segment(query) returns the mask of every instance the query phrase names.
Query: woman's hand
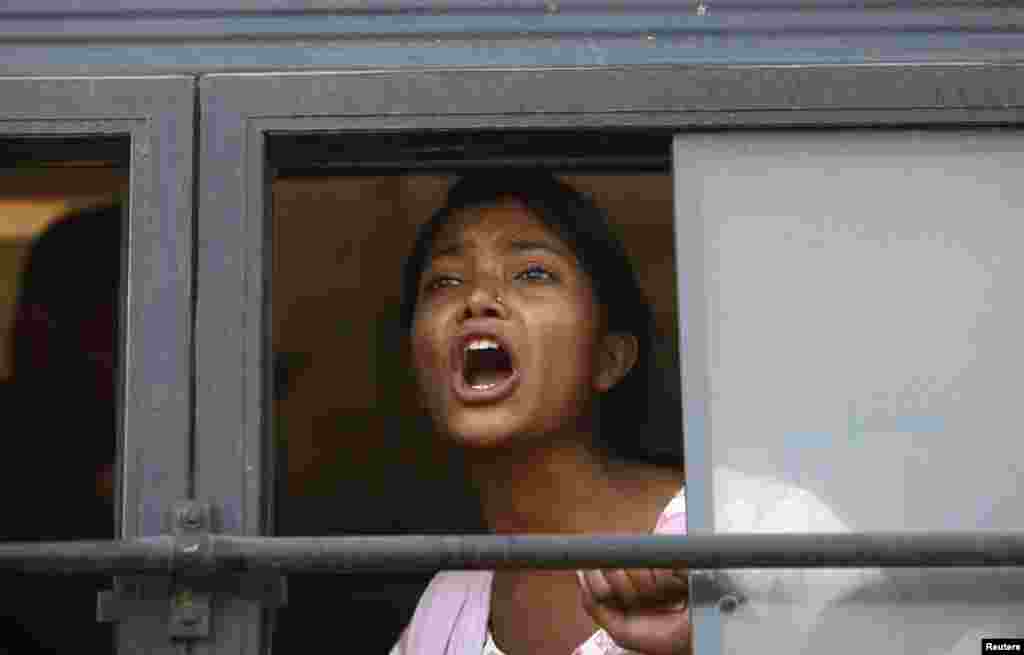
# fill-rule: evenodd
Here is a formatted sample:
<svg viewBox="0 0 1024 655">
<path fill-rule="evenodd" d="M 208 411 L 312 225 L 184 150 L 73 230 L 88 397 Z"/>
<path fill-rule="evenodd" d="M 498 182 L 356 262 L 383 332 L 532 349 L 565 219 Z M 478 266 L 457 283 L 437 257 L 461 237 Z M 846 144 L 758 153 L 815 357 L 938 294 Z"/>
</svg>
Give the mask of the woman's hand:
<svg viewBox="0 0 1024 655">
<path fill-rule="evenodd" d="M 688 579 L 686 570 L 648 569 L 578 571 L 584 608 L 595 622 L 599 624 L 620 647 L 646 655 L 686 655 L 691 653 L 689 612 L 687 608 L 688 592 Z"/>
</svg>

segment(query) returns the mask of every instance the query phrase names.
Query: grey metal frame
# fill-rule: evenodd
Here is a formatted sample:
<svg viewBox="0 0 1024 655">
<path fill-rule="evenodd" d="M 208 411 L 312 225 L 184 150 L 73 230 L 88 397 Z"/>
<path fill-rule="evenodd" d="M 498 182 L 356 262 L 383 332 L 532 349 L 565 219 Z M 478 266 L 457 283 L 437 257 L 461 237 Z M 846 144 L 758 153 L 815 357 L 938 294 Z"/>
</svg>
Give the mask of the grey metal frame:
<svg viewBox="0 0 1024 655">
<path fill-rule="evenodd" d="M 320 70 L 335 67 L 363 69 L 470 66 L 557 66 L 759 64 L 853 64 L 932 61 L 967 62 L 1020 61 L 1024 31 L 1024 12 L 1008 3 L 967 0 L 874 0 L 852 3 L 842 0 L 643 0 L 627 4 L 605 0 L 258 0 L 252 2 L 183 0 L 7 0 L 0 8 L 0 68 L 11 74 L 129 74 Z"/>
<path fill-rule="evenodd" d="M 126 539 L 156 535 L 165 531 L 165 514 L 175 501 L 187 496 L 189 471 L 188 454 L 191 420 L 192 191 L 194 79 L 181 76 L 123 78 L 0 78 L 0 136 L 129 135 L 131 144 L 130 195 L 127 236 L 128 249 L 122 289 L 127 289 L 122 307 L 122 364 L 119 396 L 123 409 L 118 436 L 120 460 L 119 536 Z M 118 647 L 125 652 L 178 652 L 167 640 L 160 624 L 166 620 L 166 607 L 159 607 L 151 615 L 122 622 L 118 630 Z"/>
<path fill-rule="evenodd" d="M 265 320 L 269 299 L 266 134 L 294 132 L 372 132 L 377 130 L 587 128 L 649 127 L 688 130 L 695 129 L 963 124 L 1016 124 L 1024 120 L 1024 64 L 892 64 L 871 65 L 741 66 L 646 66 L 240 74 L 211 75 L 200 80 L 201 136 L 197 327 L 197 497 L 223 508 L 223 531 L 237 535 L 259 535 L 270 525 L 268 430 Z M 710 481 L 707 474 L 706 379 L 705 343 L 698 327 L 684 320 L 691 310 L 698 316 L 702 290 L 700 267 L 687 247 L 689 226 L 677 225 L 683 373 L 690 531 L 698 534 L 711 529 Z M 240 601 L 216 621 L 222 625 L 209 647 L 221 652 L 256 653 L 260 648 L 260 615 L 257 605 Z M 719 651 L 714 610 L 696 612 L 697 653 Z"/>
</svg>

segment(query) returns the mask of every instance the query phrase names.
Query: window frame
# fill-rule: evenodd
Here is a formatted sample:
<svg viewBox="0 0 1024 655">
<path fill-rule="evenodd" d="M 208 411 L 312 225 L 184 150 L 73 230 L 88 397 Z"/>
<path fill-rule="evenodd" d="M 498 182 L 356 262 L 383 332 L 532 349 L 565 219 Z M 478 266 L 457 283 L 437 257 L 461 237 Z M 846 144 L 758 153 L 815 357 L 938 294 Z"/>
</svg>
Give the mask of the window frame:
<svg viewBox="0 0 1024 655">
<path fill-rule="evenodd" d="M 128 246 L 123 258 L 119 379 L 117 397 L 123 410 L 117 423 L 118 467 L 117 538 L 124 539 L 153 536 L 166 532 L 168 510 L 189 493 L 189 442 L 192 420 L 191 365 L 193 201 L 192 192 L 194 79 L 186 76 L 154 76 L 146 77 L 0 77 L 0 137 L 108 136 L 125 134 L 130 140 L 130 179 L 125 242 Z M 117 623 L 116 638 L 120 652 L 178 653 L 181 647 L 167 641 L 165 603 Z"/>
<path fill-rule="evenodd" d="M 267 135 L 294 132 L 370 132 L 384 130 L 606 129 L 642 127 L 680 131 L 801 127 L 1005 125 L 1021 123 L 1024 116 L 1024 65 L 1013 63 L 922 64 L 920 63 L 837 65 L 686 65 L 559 68 L 452 69 L 231 74 L 210 75 L 199 80 L 199 102 L 201 119 L 196 332 L 196 490 L 199 498 L 215 503 L 222 512 L 222 529 L 229 534 L 261 535 L 272 522 L 270 427 L 267 322 L 271 289 L 269 277 L 269 168 L 265 156 Z M 691 533 L 709 532 L 712 524 L 707 423 L 707 355 L 687 346 L 701 341 L 700 326 L 685 320 L 687 310 L 704 289 L 696 268 L 677 266 L 689 525 Z M 233 600 L 218 614 L 214 640 L 199 647 L 200 652 L 257 653 L 270 635 L 257 603 Z M 695 609 L 696 653 L 721 652 L 719 612 L 714 605 Z M 676 252 L 681 263 L 698 253 Z M 676 216 L 677 243 L 682 229 Z"/>
</svg>

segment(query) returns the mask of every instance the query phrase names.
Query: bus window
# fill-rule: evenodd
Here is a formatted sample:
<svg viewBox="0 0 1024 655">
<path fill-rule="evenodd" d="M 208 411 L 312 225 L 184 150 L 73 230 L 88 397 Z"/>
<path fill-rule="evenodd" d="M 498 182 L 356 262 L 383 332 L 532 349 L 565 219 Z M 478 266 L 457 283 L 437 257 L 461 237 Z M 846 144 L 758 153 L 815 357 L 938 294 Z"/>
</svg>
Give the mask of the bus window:
<svg viewBox="0 0 1024 655">
<path fill-rule="evenodd" d="M 1015 130 L 890 130 L 683 134 L 677 141 L 680 262 L 686 279 L 703 281 L 703 293 L 687 293 L 688 353 L 707 360 L 705 368 L 685 368 L 706 378 L 707 391 L 686 401 L 707 404 L 712 526 L 726 533 L 955 532 L 1016 530 L 1021 510 L 1016 378 L 1024 355 L 1017 337 L 1024 325 L 1017 288 L 1023 270 L 1016 251 L 1024 232 L 1017 218 L 1024 196 L 1017 179 L 1024 162 L 1020 132 Z M 726 651 L 747 651 L 767 642 L 783 652 L 978 652 L 983 637 L 1018 636 L 1024 628 L 1019 569 L 940 568 L 741 570 L 727 572 L 749 602 L 722 618 L 722 641 Z"/>
<path fill-rule="evenodd" d="M 625 245 L 644 294 L 649 298 L 657 328 L 656 358 L 665 399 L 657 419 L 637 411 L 634 426 L 638 433 L 647 421 L 663 457 L 682 471 L 673 219 L 672 178 L 668 171 L 669 137 L 633 135 L 633 143 L 648 144 L 643 166 L 636 166 L 637 157 L 612 163 L 607 141 L 591 135 L 593 145 L 568 165 L 566 136 L 491 134 L 482 135 L 375 137 L 300 137 L 269 142 L 270 161 L 278 173 L 272 183 L 272 254 L 270 332 L 274 366 L 272 423 L 276 471 L 274 535 L 300 535 L 481 533 L 488 527 L 461 450 L 437 434 L 417 390 L 402 320 L 403 263 L 410 254 L 419 226 L 444 204 L 450 187 L 464 174 L 490 169 L 514 171 L 558 153 L 561 160 L 550 166 L 558 178 L 602 209 Z M 430 574 L 383 574 L 291 577 L 288 607 L 278 611 L 274 645 L 281 653 L 319 633 L 327 640 L 339 615 L 362 626 L 369 650 L 386 652 L 409 620 Z M 473 140 L 484 155 L 464 150 Z M 575 136 L 576 148 L 587 139 Z"/>
<path fill-rule="evenodd" d="M 8 541 L 108 539 L 116 537 L 115 518 L 118 403 L 119 330 L 123 218 L 128 184 L 126 139 L 108 139 L 4 140 L 0 149 L 0 257 L 0 404 L 6 426 L 2 481 L 9 502 L 1 536 Z M 112 652 L 112 628 L 95 620 L 96 592 L 110 586 L 110 576 L 51 576 L 3 572 L 5 593 L 0 615 L 0 649 L 18 653 L 90 651 Z"/>
</svg>

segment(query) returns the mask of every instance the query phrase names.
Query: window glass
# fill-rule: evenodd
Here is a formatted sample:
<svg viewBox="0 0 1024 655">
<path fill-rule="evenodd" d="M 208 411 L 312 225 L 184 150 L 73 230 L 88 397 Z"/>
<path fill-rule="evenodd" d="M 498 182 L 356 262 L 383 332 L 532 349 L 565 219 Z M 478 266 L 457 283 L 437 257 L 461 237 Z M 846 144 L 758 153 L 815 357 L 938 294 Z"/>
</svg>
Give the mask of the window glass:
<svg viewBox="0 0 1024 655">
<path fill-rule="evenodd" d="M 110 539 L 115 537 L 118 402 L 119 322 L 121 290 L 122 228 L 128 181 L 128 140 L 101 137 L 97 139 L 5 139 L 0 149 L 0 259 L 0 403 L 7 437 L 0 480 L 9 505 L 0 535 L 7 541 Z M 110 586 L 109 576 L 23 575 L 4 571 L 2 585 L 5 590 L 0 617 L 0 649 L 14 652 L 111 652 L 112 627 L 95 621 L 96 592 Z"/>
<path fill-rule="evenodd" d="M 650 422 L 651 443 L 659 445 L 679 473 L 682 469 L 675 276 L 672 217 L 672 180 L 668 170 L 669 139 L 635 136 L 633 153 L 616 152 L 609 141 L 547 137 L 543 135 L 481 134 L 468 136 L 312 137 L 271 138 L 269 152 L 277 173 L 272 189 L 270 341 L 274 365 L 272 423 L 276 473 L 274 534 L 289 535 L 482 533 L 489 530 L 461 449 L 439 435 L 418 391 L 408 336 L 400 320 L 403 263 L 412 250 L 417 228 L 445 203 L 447 191 L 463 172 L 486 169 L 514 171 L 530 163 L 552 163 L 560 179 L 600 206 L 626 246 L 641 287 L 649 299 L 658 329 L 656 345 L 661 416 L 637 409 L 635 426 Z M 278 612 L 273 643 L 277 652 L 286 652 L 315 635 L 330 639 L 339 616 L 362 626 L 369 651 L 386 652 L 408 621 L 431 574 L 392 574 L 291 577 L 288 606 Z M 537 493 L 516 480 L 508 481 L 524 495 Z"/>
<path fill-rule="evenodd" d="M 1019 527 L 1021 445 L 1017 437 L 1017 378 L 1024 356 L 1018 336 L 1024 327 L 1017 289 L 1024 270 L 1016 253 L 1024 232 L 1018 217 L 1024 196 L 1018 181 L 1024 143 L 1018 131 L 883 131 L 741 133 L 681 136 L 677 142 L 677 186 L 683 277 L 697 282 L 683 310 L 693 325 L 685 358 L 706 356 L 706 407 L 712 469 L 713 527 L 718 532 L 843 532 L 1011 530 Z M 723 643 L 726 651 L 746 651 L 768 642 L 781 652 L 978 652 L 981 638 L 1024 634 L 1019 570 L 942 569 L 808 570 L 733 572 L 748 601 L 724 620 Z"/>
</svg>

